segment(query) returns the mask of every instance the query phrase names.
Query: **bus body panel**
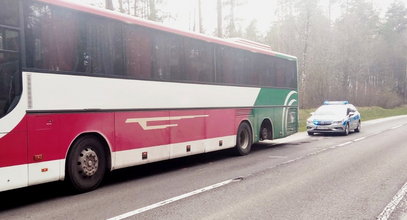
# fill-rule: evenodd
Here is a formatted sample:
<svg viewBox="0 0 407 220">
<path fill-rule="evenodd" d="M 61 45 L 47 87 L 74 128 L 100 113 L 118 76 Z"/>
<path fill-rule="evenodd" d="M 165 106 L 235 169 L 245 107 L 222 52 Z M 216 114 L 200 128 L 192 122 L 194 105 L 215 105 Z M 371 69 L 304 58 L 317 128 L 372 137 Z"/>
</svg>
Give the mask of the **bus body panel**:
<svg viewBox="0 0 407 220">
<path fill-rule="evenodd" d="M 29 165 L 28 169 L 29 185 L 31 185 L 63 179 L 65 174 L 65 159 L 68 153 L 69 148 L 78 136 L 85 133 L 95 133 L 103 136 L 107 142 L 114 142 L 114 113 L 48 113 L 34 114 L 32 113 L 27 115 L 28 127 L 28 161 Z"/>
<path fill-rule="evenodd" d="M 9 132 L 4 136 L 0 138 L 0 167 L 3 167 L 16 165 L 27 164 L 27 122 L 25 118 L 13 129 L 13 130 Z"/>
<path fill-rule="evenodd" d="M 25 118 L 12 130 L 0 138 L 0 191 L 23 187 L 28 186 L 28 177 L 27 172 L 28 168 L 27 161 L 27 131 L 26 120 Z"/>
<path fill-rule="evenodd" d="M 87 77 L 38 73 L 24 73 L 24 78 L 30 78 L 27 82 L 31 89 L 24 90 L 22 99 L 26 104 L 28 113 L 18 125 L 0 139 L 0 174 L 4 182 L 0 186 L 0 190 L 5 190 L 52 181 L 64 179 L 66 156 L 75 139 L 82 134 L 93 133 L 101 135 L 107 143 L 111 152 L 112 170 L 129 166 L 235 147 L 237 129 L 242 121 L 248 121 L 253 131 L 254 140 L 258 141 L 259 126 L 265 118 L 283 118 L 273 122 L 273 128 L 278 137 L 289 135 L 284 132 L 288 111 L 286 106 L 296 103 L 296 92 L 284 89 L 267 89 L 174 83 L 98 78 L 93 84 L 81 82 L 84 86 L 75 87 L 75 90 L 91 90 L 92 94 L 79 96 L 76 92 L 67 92 L 67 85 L 83 81 L 91 80 Z M 162 109 L 156 101 L 155 109 L 147 110 L 143 108 L 134 110 L 117 108 L 116 110 L 93 108 L 98 101 L 104 102 L 108 107 L 118 107 L 116 101 L 124 96 L 131 101 L 125 105 L 132 106 L 136 101 L 138 106 L 151 107 L 151 101 L 144 102 L 144 98 L 139 98 L 146 87 L 156 90 L 164 87 L 168 88 L 168 92 L 177 87 L 176 93 L 171 94 L 178 98 L 180 102 L 172 102 L 172 106 L 181 107 L 196 104 L 192 109 L 168 109 L 169 105 L 164 103 Z M 217 100 L 195 101 L 201 94 L 200 89 L 212 97 L 219 97 L 225 106 L 237 106 L 210 108 L 219 104 Z M 105 99 L 105 85 L 110 85 L 121 92 Z M 153 100 L 161 100 L 162 94 L 153 93 L 148 96 Z M 243 99 L 230 95 L 230 92 L 244 95 Z M 146 159 L 142 156 L 146 151 L 148 155 Z M 72 109 L 71 102 L 78 106 Z M 13 110 L 21 112 L 21 107 Z M 195 90 L 188 94 L 187 90 Z M 10 149 L 10 145 L 18 146 Z"/>
<path fill-rule="evenodd" d="M 45 114 L 28 114 L 28 138 L 29 142 L 28 159 L 28 163 L 35 163 L 39 161 L 48 161 L 62 159 L 66 157 L 68 148 L 78 136 L 84 133 L 95 133 L 100 134 L 106 138 L 106 141 L 114 142 L 114 113 L 49 113 Z"/>
<path fill-rule="evenodd" d="M 1 176 L 0 183 L 0 191 L 4 191 L 28 186 L 28 178 L 27 171 L 28 167 L 27 163 L 22 165 L 8 166 L 4 167 L 0 167 L 0 178 Z"/>
<path fill-rule="evenodd" d="M 255 115 L 255 119 L 251 119 L 256 123 L 255 135 L 260 133 L 259 129 L 262 123 L 265 119 L 269 119 L 271 121 L 273 130 L 273 138 L 282 138 L 297 132 L 298 128 L 297 128 L 298 106 L 298 95 L 297 91 L 284 89 L 262 88 L 260 91 L 255 103 L 258 108 L 255 108 L 253 115 Z M 273 110 L 270 110 L 269 106 L 273 106 Z M 274 119 L 281 119 L 279 120 L 272 120 Z M 256 138 L 255 141 L 259 141 Z"/>
</svg>

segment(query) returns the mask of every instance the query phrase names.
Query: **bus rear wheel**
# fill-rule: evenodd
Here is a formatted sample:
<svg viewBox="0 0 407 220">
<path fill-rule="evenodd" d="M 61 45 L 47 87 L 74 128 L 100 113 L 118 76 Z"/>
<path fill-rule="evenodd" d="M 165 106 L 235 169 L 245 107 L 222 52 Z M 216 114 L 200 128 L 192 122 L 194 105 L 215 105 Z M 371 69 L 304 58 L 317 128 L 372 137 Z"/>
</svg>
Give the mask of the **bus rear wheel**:
<svg viewBox="0 0 407 220">
<path fill-rule="evenodd" d="M 251 150 L 252 140 L 252 133 L 250 125 L 246 122 L 242 122 L 244 123 L 241 123 L 238 129 L 237 136 L 236 144 L 235 149 L 236 154 L 242 156 L 249 154 Z"/>
<path fill-rule="evenodd" d="M 102 181 L 105 175 L 106 171 L 106 155 L 104 151 L 103 146 L 97 138 L 90 136 L 83 136 L 76 141 L 73 145 L 71 150 L 67 158 L 67 165 L 66 169 L 67 173 L 67 180 L 76 192 L 83 192 L 90 191 L 98 187 Z"/>
</svg>

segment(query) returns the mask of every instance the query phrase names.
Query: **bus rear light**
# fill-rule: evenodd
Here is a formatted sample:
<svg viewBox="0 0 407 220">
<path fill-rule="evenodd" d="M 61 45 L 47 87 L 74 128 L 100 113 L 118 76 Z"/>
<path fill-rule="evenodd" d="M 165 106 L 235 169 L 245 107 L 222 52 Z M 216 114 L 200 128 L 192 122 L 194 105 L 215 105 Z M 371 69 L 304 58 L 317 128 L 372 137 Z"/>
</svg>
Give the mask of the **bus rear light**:
<svg viewBox="0 0 407 220">
<path fill-rule="evenodd" d="M 34 155 L 33 158 L 34 161 L 42 161 L 43 159 L 43 155 L 41 154 L 37 154 L 39 155 Z"/>
<path fill-rule="evenodd" d="M 142 160 L 146 160 L 148 157 L 148 152 L 142 152 Z"/>
<path fill-rule="evenodd" d="M 220 140 L 219 142 L 219 146 L 223 146 L 223 140 Z"/>
<path fill-rule="evenodd" d="M 186 152 L 190 152 L 191 150 L 191 145 L 187 145 L 186 148 Z"/>
<path fill-rule="evenodd" d="M 42 167 L 41 172 L 47 172 L 48 170 L 48 168 L 43 168 Z"/>
</svg>

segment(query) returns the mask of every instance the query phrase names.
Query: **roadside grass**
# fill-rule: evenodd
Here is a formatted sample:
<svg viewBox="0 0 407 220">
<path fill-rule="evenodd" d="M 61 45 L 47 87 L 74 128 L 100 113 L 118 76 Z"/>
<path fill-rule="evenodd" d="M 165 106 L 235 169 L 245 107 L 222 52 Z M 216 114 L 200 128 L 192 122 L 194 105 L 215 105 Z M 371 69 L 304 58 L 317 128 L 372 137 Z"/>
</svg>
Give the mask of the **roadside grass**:
<svg viewBox="0 0 407 220">
<path fill-rule="evenodd" d="M 362 121 L 366 121 L 375 119 L 401 115 L 407 115 L 407 104 L 402 106 L 391 109 L 387 109 L 379 107 L 357 107 L 361 115 Z M 306 130 L 306 119 L 311 116 L 309 115 L 316 110 L 315 108 L 313 109 L 300 109 L 299 116 L 299 131 L 301 132 Z"/>
</svg>

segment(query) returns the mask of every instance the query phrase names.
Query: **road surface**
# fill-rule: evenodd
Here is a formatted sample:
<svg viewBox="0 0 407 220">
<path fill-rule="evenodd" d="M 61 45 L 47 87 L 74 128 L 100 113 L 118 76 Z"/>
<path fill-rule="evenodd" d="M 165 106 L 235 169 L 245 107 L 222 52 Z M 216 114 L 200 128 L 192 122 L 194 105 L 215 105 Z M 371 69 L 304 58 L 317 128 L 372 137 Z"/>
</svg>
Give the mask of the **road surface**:
<svg viewBox="0 0 407 220">
<path fill-rule="evenodd" d="M 113 172 L 99 189 L 91 192 L 77 195 L 69 194 L 62 183 L 51 183 L 0 193 L 0 219 L 122 219 L 126 217 L 130 219 L 359 219 L 400 219 L 407 218 L 407 200 L 405 194 L 407 190 L 407 174 L 405 166 L 407 162 L 407 115 L 385 119 L 363 122 L 361 132 L 343 136 L 318 135 L 310 137 L 303 133 L 299 133 L 288 138 L 255 145 L 251 154 L 243 157 L 234 156 L 228 151 L 217 152 L 140 166 Z"/>
</svg>

